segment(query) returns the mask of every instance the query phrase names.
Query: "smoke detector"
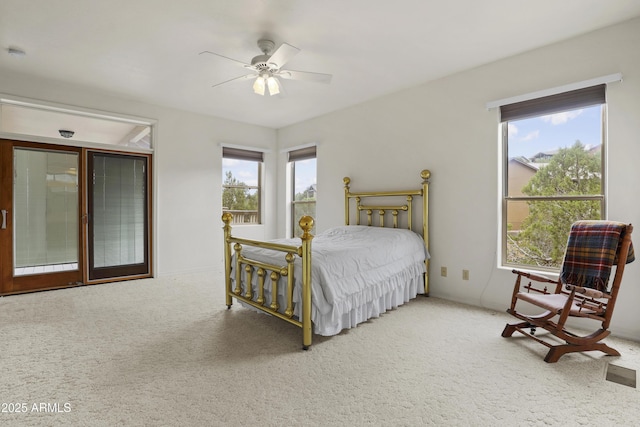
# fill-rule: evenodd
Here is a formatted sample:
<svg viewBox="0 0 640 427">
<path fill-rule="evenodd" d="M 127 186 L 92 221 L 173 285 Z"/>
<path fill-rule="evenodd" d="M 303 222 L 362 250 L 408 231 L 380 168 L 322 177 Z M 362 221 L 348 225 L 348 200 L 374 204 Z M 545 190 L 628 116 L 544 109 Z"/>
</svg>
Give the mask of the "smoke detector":
<svg viewBox="0 0 640 427">
<path fill-rule="evenodd" d="M 18 48 L 12 47 L 11 47 L 7 49 L 7 51 L 10 56 L 19 57 L 24 57 L 26 54 L 27 53 L 23 50 Z"/>
</svg>

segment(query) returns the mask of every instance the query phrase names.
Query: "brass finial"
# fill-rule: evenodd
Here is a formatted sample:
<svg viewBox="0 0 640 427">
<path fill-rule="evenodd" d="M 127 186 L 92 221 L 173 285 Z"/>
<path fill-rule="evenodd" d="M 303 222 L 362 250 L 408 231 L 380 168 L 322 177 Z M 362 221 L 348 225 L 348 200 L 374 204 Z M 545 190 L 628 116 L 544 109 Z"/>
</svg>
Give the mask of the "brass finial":
<svg viewBox="0 0 640 427">
<path fill-rule="evenodd" d="M 305 234 L 308 234 L 313 227 L 314 223 L 314 219 L 310 216 L 303 216 L 299 221 L 300 226 L 303 230 Z"/>
<path fill-rule="evenodd" d="M 430 170 L 428 170 L 424 169 L 426 170 L 422 170 L 420 175 L 422 179 L 426 180 L 430 178 L 430 174 L 431 174 Z"/>
<path fill-rule="evenodd" d="M 228 225 L 229 224 L 232 222 L 233 216 L 230 212 L 224 212 L 222 215 L 222 221 L 226 224 Z"/>
<path fill-rule="evenodd" d="M 348 186 L 350 183 L 350 178 L 348 177 L 344 177 L 343 180 L 345 186 Z"/>
</svg>

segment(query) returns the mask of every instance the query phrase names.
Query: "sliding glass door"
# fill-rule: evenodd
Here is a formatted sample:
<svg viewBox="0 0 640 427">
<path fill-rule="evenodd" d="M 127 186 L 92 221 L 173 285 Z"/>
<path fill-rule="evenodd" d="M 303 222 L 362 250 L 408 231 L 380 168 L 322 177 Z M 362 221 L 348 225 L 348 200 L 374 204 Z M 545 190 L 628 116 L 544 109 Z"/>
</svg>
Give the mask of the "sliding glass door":
<svg viewBox="0 0 640 427">
<path fill-rule="evenodd" d="M 151 222 L 150 177 L 149 168 L 151 156 L 91 150 L 79 148 L 0 139 L 0 295 L 151 276 L 150 253 Z"/>
<path fill-rule="evenodd" d="M 0 140 L 0 173 L 2 180 L 0 187 L 0 242 L 2 246 L 0 253 L 1 274 L 0 293 L 4 294 L 71 286 L 82 282 L 82 262 L 80 213 L 81 195 L 79 178 L 81 149 L 72 147 L 62 147 L 7 140 Z"/>
<path fill-rule="evenodd" d="M 149 158 L 145 156 L 89 151 L 88 156 L 88 250 L 89 266 L 88 277 L 90 281 L 111 278 L 145 275 L 150 273 L 149 256 L 149 215 L 150 211 L 149 194 Z"/>
</svg>

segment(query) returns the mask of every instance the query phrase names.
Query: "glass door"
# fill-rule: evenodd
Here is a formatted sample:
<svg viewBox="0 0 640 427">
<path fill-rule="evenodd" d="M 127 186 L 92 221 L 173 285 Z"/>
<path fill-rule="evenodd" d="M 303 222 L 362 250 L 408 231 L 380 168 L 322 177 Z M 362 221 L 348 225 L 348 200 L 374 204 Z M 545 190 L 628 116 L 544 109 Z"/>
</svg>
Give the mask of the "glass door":
<svg viewBox="0 0 640 427">
<path fill-rule="evenodd" d="M 0 140 L 0 294 L 5 294 L 11 291 L 12 287 L 12 263 L 6 260 L 12 260 L 12 242 L 13 240 L 11 232 L 12 224 L 12 217 L 11 213 L 12 207 L 12 193 L 11 189 L 12 185 L 12 169 L 11 165 L 12 149 L 11 141 Z"/>
<path fill-rule="evenodd" d="M 7 140 L 0 140 L 0 173 L 2 180 L 0 187 L 0 238 L 2 245 L 0 260 L 2 275 L 0 293 L 5 294 L 71 286 L 82 283 L 82 261 L 80 213 L 81 200 L 80 165 L 80 148 L 62 147 Z"/>
<path fill-rule="evenodd" d="M 148 170 L 149 156 L 89 151 L 88 156 L 88 267 L 88 281 L 104 280 L 114 278 L 150 276 L 149 249 L 150 228 L 149 223 L 150 202 L 149 193 L 150 184 Z"/>
</svg>

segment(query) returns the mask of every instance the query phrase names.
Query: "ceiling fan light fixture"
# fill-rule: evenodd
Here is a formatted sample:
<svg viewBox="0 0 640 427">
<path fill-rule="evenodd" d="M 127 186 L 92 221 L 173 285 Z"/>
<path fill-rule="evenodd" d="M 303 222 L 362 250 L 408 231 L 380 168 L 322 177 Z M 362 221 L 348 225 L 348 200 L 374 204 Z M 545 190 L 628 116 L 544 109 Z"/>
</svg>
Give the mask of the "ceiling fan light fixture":
<svg viewBox="0 0 640 427">
<path fill-rule="evenodd" d="M 255 80 L 253 87 L 254 93 L 264 96 L 265 90 L 265 80 L 262 76 L 258 76 Z"/>
<path fill-rule="evenodd" d="M 216 87 L 234 81 L 240 81 L 248 79 L 255 79 L 253 83 L 253 92 L 259 95 L 264 96 L 266 89 L 271 96 L 283 93 L 285 89 L 278 77 L 295 80 L 304 80 L 312 82 L 329 83 L 332 77 L 330 74 L 326 74 L 304 71 L 298 71 L 282 69 L 301 50 L 287 43 L 282 43 L 274 52 L 275 44 L 272 40 L 264 39 L 258 40 L 258 47 L 263 53 L 252 58 L 250 64 L 210 51 L 204 51 L 199 54 L 210 54 L 231 61 L 247 69 L 251 70 L 256 74 L 248 74 L 236 77 L 213 85 L 212 87 Z"/>
<path fill-rule="evenodd" d="M 278 80 L 274 77 L 269 77 L 267 80 L 267 84 L 270 95 L 272 96 L 280 93 L 280 89 Z"/>
</svg>

